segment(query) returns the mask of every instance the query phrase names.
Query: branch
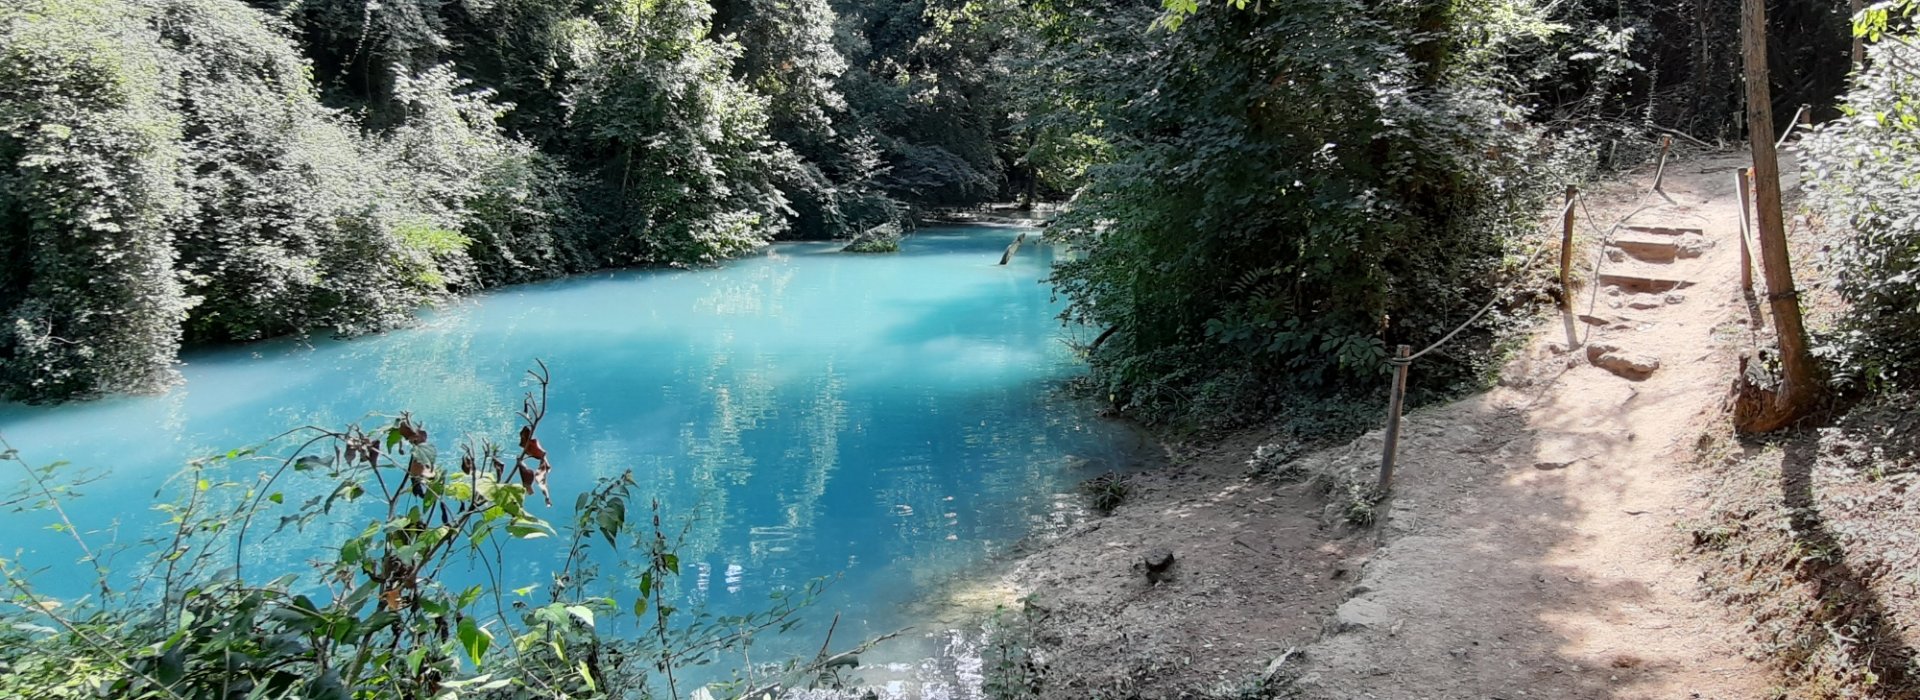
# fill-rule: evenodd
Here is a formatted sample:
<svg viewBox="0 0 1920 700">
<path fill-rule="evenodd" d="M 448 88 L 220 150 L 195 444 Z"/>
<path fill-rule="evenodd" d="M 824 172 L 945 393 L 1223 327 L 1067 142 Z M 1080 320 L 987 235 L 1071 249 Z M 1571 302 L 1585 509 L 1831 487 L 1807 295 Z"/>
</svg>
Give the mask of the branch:
<svg viewBox="0 0 1920 700">
<path fill-rule="evenodd" d="M 1687 133 L 1676 129 L 1666 127 L 1649 122 L 1648 126 L 1654 130 L 1684 139 L 1705 148 L 1718 150 L 1719 148 Z"/>
<path fill-rule="evenodd" d="M 774 695 L 784 690 L 790 681 L 815 675 L 825 670 L 841 666 L 858 665 L 858 656 L 885 641 L 892 640 L 913 628 L 903 629 L 875 637 L 850 650 L 829 656 L 824 656 L 805 666 L 800 667 L 787 675 L 786 680 L 774 682 L 751 688 L 737 697 L 741 700 L 751 700 L 769 695 Z"/>
</svg>

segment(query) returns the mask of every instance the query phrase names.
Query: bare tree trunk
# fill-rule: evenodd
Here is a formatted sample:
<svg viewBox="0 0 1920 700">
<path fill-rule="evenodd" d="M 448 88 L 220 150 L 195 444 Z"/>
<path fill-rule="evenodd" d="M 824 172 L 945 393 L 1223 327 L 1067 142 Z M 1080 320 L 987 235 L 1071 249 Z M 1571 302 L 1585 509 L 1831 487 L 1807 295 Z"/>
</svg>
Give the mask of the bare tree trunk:
<svg viewBox="0 0 1920 700">
<path fill-rule="evenodd" d="M 1765 433 L 1785 427 L 1807 415 L 1819 402 L 1825 388 L 1807 343 L 1799 301 L 1792 275 L 1785 229 L 1772 115 L 1766 44 L 1765 0 L 1743 0 L 1742 30 L 1744 47 L 1748 128 L 1752 152 L 1758 237 L 1769 307 L 1773 317 L 1783 377 L 1776 383 L 1755 380 L 1750 371 L 1758 368 L 1744 367 L 1738 380 L 1734 416 L 1736 428 L 1745 433 Z"/>
</svg>

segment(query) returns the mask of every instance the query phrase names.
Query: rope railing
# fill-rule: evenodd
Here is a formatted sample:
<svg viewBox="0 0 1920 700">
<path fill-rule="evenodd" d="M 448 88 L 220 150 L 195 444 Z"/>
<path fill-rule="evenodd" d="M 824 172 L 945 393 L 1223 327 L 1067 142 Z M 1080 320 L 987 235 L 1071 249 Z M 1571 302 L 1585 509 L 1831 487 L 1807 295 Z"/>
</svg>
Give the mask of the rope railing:
<svg viewBox="0 0 1920 700">
<path fill-rule="evenodd" d="M 1464 321 L 1439 339 L 1414 353 L 1409 345 L 1398 345 L 1395 356 L 1387 361 L 1395 370 L 1389 398 L 1388 416 L 1376 493 L 1383 498 L 1390 488 L 1397 457 L 1398 442 L 1409 369 L 1413 361 L 1445 345 L 1484 316 L 1514 291 L 1543 252 L 1552 246 L 1550 242 L 1542 241 L 1519 268 L 1511 281 L 1496 292 L 1490 300 Z M 1562 251 L 1560 277 L 1563 286 L 1561 309 L 1568 331 L 1568 351 L 1583 345 L 1593 330 L 1589 327 L 1585 336 L 1576 336 L 1573 324 L 1569 273 L 1576 204 L 1585 216 L 1585 224 L 1598 238 L 1590 279 L 1597 280 L 1606 260 L 1605 250 L 1616 234 L 1634 217 L 1655 206 L 1647 200 L 1660 191 L 1671 139 L 1663 140 L 1660 164 L 1653 183 L 1635 202 L 1635 208 L 1603 230 L 1598 227 L 1586 197 L 1573 186 L 1568 186 L 1566 202 L 1562 211 L 1563 230 L 1559 247 Z M 1596 307 L 1599 293 L 1598 285 L 1591 285 L 1587 314 L 1591 315 Z"/>
</svg>

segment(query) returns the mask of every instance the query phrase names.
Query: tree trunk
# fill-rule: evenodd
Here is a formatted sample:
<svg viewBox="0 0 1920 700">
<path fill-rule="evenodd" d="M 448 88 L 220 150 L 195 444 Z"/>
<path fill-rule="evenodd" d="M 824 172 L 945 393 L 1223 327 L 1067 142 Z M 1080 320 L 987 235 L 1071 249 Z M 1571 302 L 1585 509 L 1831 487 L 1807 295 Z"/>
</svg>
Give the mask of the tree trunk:
<svg viewBox="0 0 1920 700">
<path fill-rule="evenodd" d="M 1792 276 L 1782 208 L 1777 155 L 1775 150 L 1766 44 L 1765 0 L 1743 0 L 1742 32 L 1744 46 L 1748 135 L 1752 151 L 1758 236 L 1769 306 L 1774 322 L 1782 377 L 1776 382 L 1756 378 L 1752 371 L 1759 369 L 1744 361 L 1741 376 L 1736 379 L 1735 425 L 1743 433 L 1764 433 L 1786 427 L 1808 414 L 1819 402 L 1824 389 L 1819 370 L 1808 347 L 1797 293 Z"/>
<path fill-rule="evenodd" d="M 1857 35 L 1852 38 L 1850 58 L 1851 68 L 1856 72 L 1864 70 L 1865 55 L 1864 50 L 1863 38 Z M 1849 29 L 1851 29 L 1852 18 L 1857 17 L 1864 8 L 1864 0 L 1850 0 L 1849 5 L 1850 18 L 1849 23 Z"/>
</svg>

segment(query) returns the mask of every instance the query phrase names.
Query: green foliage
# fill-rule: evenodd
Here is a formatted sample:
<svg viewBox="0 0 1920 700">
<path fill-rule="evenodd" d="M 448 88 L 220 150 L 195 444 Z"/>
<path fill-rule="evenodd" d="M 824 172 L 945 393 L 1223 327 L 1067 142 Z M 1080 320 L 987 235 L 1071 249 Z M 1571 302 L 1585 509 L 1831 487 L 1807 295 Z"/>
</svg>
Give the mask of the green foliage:
<svg viewBox="0 0 1920 700">
<path fill-rule="evenodd" d="M 173 531 L 153 543 L 147 571 L 132 591 L 101 587 L 100 595 L 63 602 L 40 593 L 18 561 L 0 559 L 0 696 L 78 698 L 617 698 L 686 697 L 675 671 L 747 655 L 755 635 L 787 632 L 823 583 L 777 595 L 764 611 L 732 617 L 676 608 L 681 568 L 676 550 L 687 530 L 668 532 L 660 503 L 651 504 L 651 521 L 632 519 L 635 482 L 630 473 L 606 480 L 576 500 L 571 526 L 559 530 L 538 515 L 553 464 L 537 433 L 546 413 L 547 376 L 534 373 L 538 388 L 523 404 L 519 436 L 510 446 L 480 439 L 435 443 L 407 413 L 373 429 L 307 430 L 293 454 L 262 475 L 228 476 L 252 451 L 240 450 L 197 464 L 180 478 L 181 500 L 166 506 Z M 247 555 L 304 530 L 340 538 L 315 558 L 313 571 L 261 580 Z M 539 581 L 511 581 L 528 570 L 501 549 L 507 540 L 555 541 L 564 531 L 567 555 L 541 596 Z M 804 685 L 822 663 L 763 661 L 758 675 L 784 671 L 780 684 L 758 688 L 766 693 Z M 638 580 L 602 577 L 589 554 L 602 543 L 614 559 L 636 551 Z M 58 510 L 62 492 L 46 486 L 51 472 L 30 467 L 9 448 L 0 461 L 35 474 L 37 507 Z M 615 633 L 610 622 L 630 615 L 646 632 Z M 107 566 L 75 530 L 86 564 Z M 462 568 L 484 573 L 476 581 L 461 578 Z"/>
<path fill-rule="evenodd" d="M 1869 68 L 1856 76 L 1841 117 L 1822 126 L 1805 141 L 1802 167 L 1808 178 L 1808 205 L 1845 233 L 1830 254 L 1837 274 L 1836 288 L 1848 305 L 1843 319 L 1822 348 L 1836 369 L 1836 379 L 1862 389 L 1920 386 L 1920 376 L 1906 369 L 1920 362 L 1920 348 L 1912 340 L 1920 331 L 1920 75 L 1913 68 L 1920 54 L 1913 32 L 1886 29 L 1888 7 L 1878 7 L 1862 16 L 1861 34 L 1880 37 L 1869 54 Z"/>
<path fill-rule="evenodd" d="M 998 606 L 985 624 L 986 644 L 982 654 L 982 691 L 985 697 L 994 700 L 1031 700 L 1040 697 L 1045 687 L 1047 668 L 1039 657 L 1038 629 L 1046 614 L 1031 597 L 1021 599 L 1018 612 Z"/>
<path fill-rule="evenodd" d="M 1519 235 L 1529 232 L 1543 195 L 1572 175 L 1521 107 L 1501 97 L 1490 60 L 1463 49 L 1498 28 L 1476 24 L 1464 5 L 1441 25 L 1408 8 L 1376 13 L 1342 0 L 1326 0 L 1238 12 L 1200 12 L 1174 32 L 1141 30 L 1160 17 L 1157 4 L 1139 3 L 1105 14 L 1081 14 L 1072 35 L 1104 49 L 1069 67 L 1073 96 L 1095 107 L 1100 141 L 1118 145 L 1114 162 L 1092 168 L 1089 184 L 1052 232 L 1083 252 L 1057 268 L 1053 279 L 1070 299 L 1069 317 L 1115 330 L 1092 355 L 1117 403 L 1165 420 L 1207 405 L 1210 412 L 1255 413 L 1278 386 L 1307 392 L 1375 385 L 1385 373 L 1387 346 L 1435 341 L 1495 294 L 1509 273 L 1505 254 Z M 1423 382 L 1443 387 L 1472 375 L 1467 357 L 1455 350 L 1422 365 Z M 1113 55 L 1182 56 L 1181 60 L 1114 60 Z"/>
<path fill-rule="evenodd" d="M 899 225 L 890 223 L 873 227 L 855 237 L 853 241 L 843 248 L 844 252 L 863 253 L 886 253 L 897 252 L 902 234 Z"/>
<path fill-rule="evenodd" d="M 572 89 L 570 120 L 579 126 L 573 135 L 579 150 L 604 156 L 598 167 L 600 178 L 586 199 L 605 229 L 594 243 L 600 258 L 619 264 L 665 261 L 683 264 L 707 264 L 761 245 L 785 225 L 785 201 L 767 173 L 789 165 L 790 154 L 762 148 L 767 129 L 767 100 L 728 75 L 739 49 L 704 38 L 712 9 L 699 0 L 620 4 L 608 17 L 576 37 L 577 50 L 589 57 L 579 68 L 578 84 Z"/>
<path fill-rule="evenodd" d="M 844 0 L 836 5 L 844 20 L 839 45 L 851 68 L 839 81 L 853 117 L 851 126 L 871 135 L 877 167 L 871 180 L 888 194 L 920 206 L 969 204 L 1008 195 L 1006 173 L 1017 154 L 1008 147 L 1012 127 L 1003 52 L 1010 47 L 1006 24 L 975 20 L 976 4 L 965 0 L 914 0 L 896 3 Z"/>
<path fill-rule="evenodd" d="M 142 391 L 162 387 L 172 380 L 172 360 L 180 341 L 180 322 L 190 304 L 174 271 L 173 226 L 187 199 L 180 177 L 182 122 L 170 107 L 176 79 L 148 24 L 156 14 L 149 7 L 109 0 L 41 0 L 0 5 L 0 315 L 0 387 L 13 398 L 94 393 L 106 389 Z"/>
<path fill-rule="evenodd" d="M 163 1 L 153 21 L 181 89 L 174 104 L 185 125 L 182 171 L 191 188 L 194 211 L 183 221 L 177 245 L 189 293 L 201 300 L 187 321 L 188 338 L 205 341 L 249 340 L 325 327 L 349 334 L 379 330 L 401 322 L 445 286 L 432 254 L 409 245 L 401 230 L 420 227 L 428 215 L 394 191 L 402 176 L 383 166 L 378 149 L 361 138 L 352 122 L 319 104 L 307 81 L 305 62 L 263 14 L 242 6 L 203 0 Z"/>
<path fill-rule="evenodd" d="M 1127 477 L 1114 472 L 1108 472 L 1083 481 L 1080 487 L 1091 497 L 1091 504 L 1096 512 L 1103 516 L 1110 515 L 1129 498 L 1133 490 L 1132 481 Z"/>
</svg>

